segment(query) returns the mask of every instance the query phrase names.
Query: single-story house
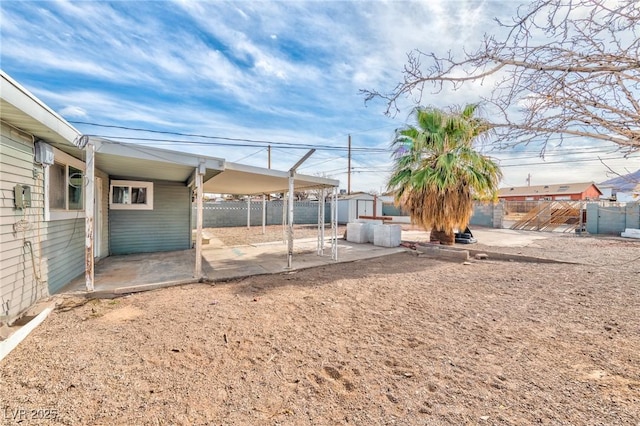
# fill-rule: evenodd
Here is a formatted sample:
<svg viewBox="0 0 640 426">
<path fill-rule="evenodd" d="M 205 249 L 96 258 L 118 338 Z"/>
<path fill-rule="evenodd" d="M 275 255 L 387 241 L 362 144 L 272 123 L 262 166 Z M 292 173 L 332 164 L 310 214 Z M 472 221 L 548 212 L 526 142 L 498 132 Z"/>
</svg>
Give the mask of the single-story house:
<svg viewBox="0 0 640 426">
<path fill-rule="evenodd" d="M 526 201 L 549 200 L 570 200 L 574 201 L 583 200 L 598 200 L 603 193 L 594 182 L 583 182 L 581 183 L 573 183 L 544 185 L 501 188 L 498 193 L 498 199 L 506 201 Z"/>
<path fill-rule="evenodd" d="M 640 201 L 640 170 L 624 175 L 617 176 L 599 184 L 599 187 L 604 187 L 609 189 L 608 199 L 612 199 L 619 202 L 631 202 Z"/>
<path fill-rule="evenodd" d="M 202 202 L 204 192 L 252 195 L 320 188 L 332 194 L 332 199 L 337 205 L 337 180 L 297 174 L 294 167 L 288 171 L 272 170 L 228 162 L 221 158 L 173 151 L 85 136 L 0 69 L 0 188 L 3 194 L 0 209 L 0 324 L 10 324 L 35 302 L 59 291 L 78 276 L 85 275 L 88 292 L 93 290 L 94 262 L 110 255 L 192 249 L 192 203 L 197 204 L 194 278 L 201 278 Z"/>
<path fill-rule="evenodd" d="M 636 202 L 640 202 L 640 183 L 628 190 L 616 192 L 615 197 L 616 202 L 623 202 L 627 203 Z"/>
</svg>

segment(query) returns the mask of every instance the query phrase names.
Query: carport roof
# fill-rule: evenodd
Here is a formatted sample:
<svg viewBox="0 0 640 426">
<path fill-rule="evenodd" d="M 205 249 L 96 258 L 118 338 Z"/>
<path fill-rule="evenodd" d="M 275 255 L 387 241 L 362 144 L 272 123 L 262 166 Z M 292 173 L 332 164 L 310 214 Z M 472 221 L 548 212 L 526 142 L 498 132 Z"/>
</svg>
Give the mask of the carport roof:
<svg viewBox="0 0 640 426">
<path fill-rule="evenodd" d="M 125 143 L 104 139 L 90 138 L 96 147 L 96 167 L 112 176 L 146 179 L 167 180 L 187 182 L 200 164 L 204 164 L 206 171 L 204 178 L 203 192 L 245 195 L 268 194 L 288 191 L 288 172 L 233 163 L 220 158 Z M 298 174 L 294 174 L 294 189 L 298 191 L 308 189 L 338 186 L 339 181 L 330 179 Z"/>
<path fill-rule="evenodd" d="M 217 193 L 222 193 L 250 195 L 288 192 L 288 184 L 289 172 L 244 165 L 236 163 L 226 162 L 224 171 L 204 183 L 204 192 Z M 340 184 L 338 180 L 294 173 L 294 189 L 297 191 L 320 188 L 336 187 Z"/>
</svg>

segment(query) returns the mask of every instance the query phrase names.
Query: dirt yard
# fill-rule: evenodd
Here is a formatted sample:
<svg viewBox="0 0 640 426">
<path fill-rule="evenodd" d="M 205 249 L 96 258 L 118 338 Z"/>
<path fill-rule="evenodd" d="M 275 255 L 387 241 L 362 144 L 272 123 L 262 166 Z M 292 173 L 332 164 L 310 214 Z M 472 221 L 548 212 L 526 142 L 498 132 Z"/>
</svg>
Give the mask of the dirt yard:
<svg viewBox="0 0 640 426">
<path fill-rule="evenodd" d="M 0 419 L 6 424 L 132 425 L 336 425 L 349 424 L 372 425 L 523 425 L 527 424 L 640 425 L 640 242 L 560 235 L 510 252 L 580 262 L 584 264 L 549 264 L 483 260 L 464 265 L 402 254 L 349 264 L 339 264 L 282 275 L 256 277 L 223 284 L 175 287 L 111 300 L 93 300 L 78 307 L 79 299 L 68 299 L 12 353 L 0 363 Z"/>
</svg>

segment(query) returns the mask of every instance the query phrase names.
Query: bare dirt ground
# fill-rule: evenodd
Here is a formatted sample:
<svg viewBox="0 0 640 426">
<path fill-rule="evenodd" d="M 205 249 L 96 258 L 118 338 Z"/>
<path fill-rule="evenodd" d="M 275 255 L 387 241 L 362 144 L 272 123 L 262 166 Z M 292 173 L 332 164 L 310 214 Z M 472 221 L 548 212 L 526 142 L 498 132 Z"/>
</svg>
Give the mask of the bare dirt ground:
<svg viewBox="0 0 640 426">
<path fill-rule="evenodd" d="M 137 425 L 181 424 L 286 425 L 392 424 L 407 425 L 523 425 L 527 424 L 610 425 L 640 425 L 640 242 L 561 235 L 524 247 L 501 250 L 584 263 L 578 265 L 483 261 L 462 265 L 402 254 L 353 263 L 339 264 L 280 275 L 255 277 L 223 284 L 175 287 L 111 300 L 93 300 L 78 307 L 79 299 L 68 299 L 0 364 L 0 420 L 6 424 L 20 424 Z"/>
<path fill-rule="evenodd" d="M 287 235 L 282 226 L 274 225 L 265 227 L 264 235 L 262 226 L 253 226 L 249 228 L 243 227 L 211 228 L 205 228 L 205 232 L 221 240 L 225 245 L 230 246 L 256 244 L 277 241 L 286 241 Z M 318 229 L 317 225 L 294 225 L 294 239 L 309 238 L 317 238 L 318 233 Z M 337 233 L 338 237 L 342 237 L 346 229 L 346 226 L 338 226 Z M 331 226 L 325 226 L 325 233 L 326 238 L 330 238 Z"/>
</svg>

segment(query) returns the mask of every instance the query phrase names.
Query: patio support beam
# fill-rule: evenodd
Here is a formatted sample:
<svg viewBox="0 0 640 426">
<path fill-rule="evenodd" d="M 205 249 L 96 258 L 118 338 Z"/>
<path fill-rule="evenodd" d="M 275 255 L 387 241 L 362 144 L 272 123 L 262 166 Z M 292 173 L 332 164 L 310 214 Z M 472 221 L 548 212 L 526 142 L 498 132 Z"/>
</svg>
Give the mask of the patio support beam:
<svg viewBox="0 0 640 426">
<path fill-rule="evenodd" d="M 95 147 L 92 142 L 88 142 L 85 147 L 85 152 L 86 156 L 85 163 L 86 168 L 85 173 L 85 220 L 85 279 L 86 289 L 89 293 L 94 291 L 94 235 L 95 177 Z"/>
<path fill-rule="evenodd" d="M 250 229 L 250 225 L 251 213 L 250 209 L 251 207 L 251 196 L 249 195 L 247 195 L 247 229 Z"/>
<path fill-rule="evenodd" d="M 293 247 L 293 241 L 294 199 L 294 180 L 295 170 L 291 169 L 289 173 L 288 192 L 288 244 L 287 269 L 292 269 Z"/>
<path fill-rule="evenodd" d="M 203 223 L 203 177 L 206 171 L 206 167 L 204 163 L 201 163 L 195 170 L 196 204 L 197 208 L 196 221 L 196 239 L 195 246 L 196 250 L 195 257 L 195 263 L 194 278 L 199 280 L 203 277 L 202 264 L 202 245 Z"/>
<path fill-rule="evenodd" d="M 265 235 L 266 233 L 266 196 L 264 193 L 262 196 L 262 234 Z"/>
<path fill-rule="evenodd" d="M 321 190 L 321 203 L 322 207 L 321 214 L 321 233 L 320 238 L 321 236 L 322 253 L 320 254 L 324 255 L 325 238 L 326 220 L 326 196 L 327 192 L 324 186 Z"/>
<path fill-rule="evenodd" d="M 337 199 L 338 191 L 338 187 L 334 187 L 332 190 L 331 201 L 331 238 L 332 244 L 331 248 L 332 252 L 331 256 L 332 260 L 337 261 L 338 259 L 338 243 L 337 239 L 338 205 Z"/>
<path fill-rule="evenodd" d="M 293 227 L 294 203 L 293 205 L 295 175 L 297 168 L 307 160 L 315 151 L 315 149 L 311 149 L 299 160 L 289 169 L 288 196 L 289 203 L 288 216 L 288 246 L 287 269 L 292 269 L 293 245 Z"/>
<path fill-rule="evenodd" d="M 318 241 L 317 251 L 317 255 L 322 256 L 324 255 L 325 219 L 325 189 L 324 187 L 318 190 L 318 233 L 317 237 Z"/>
</svg>

